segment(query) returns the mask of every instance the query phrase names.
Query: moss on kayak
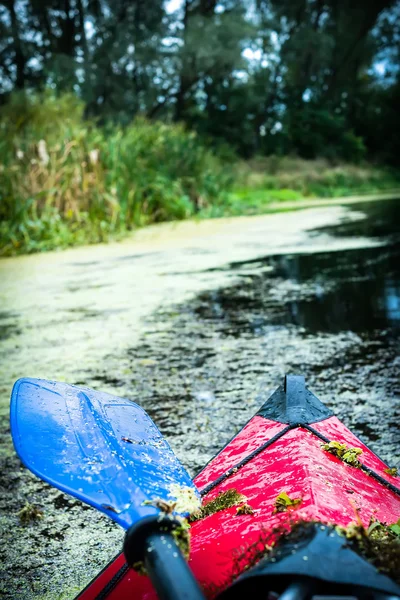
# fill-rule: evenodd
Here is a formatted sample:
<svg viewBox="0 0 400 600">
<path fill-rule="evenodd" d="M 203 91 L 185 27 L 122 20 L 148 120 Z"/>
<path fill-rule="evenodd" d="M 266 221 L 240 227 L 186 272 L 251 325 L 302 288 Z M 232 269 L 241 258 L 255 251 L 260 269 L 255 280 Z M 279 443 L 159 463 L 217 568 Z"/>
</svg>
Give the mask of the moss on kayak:
<svg viewBox="0 0 400 600">
<path fill-rule="evenodd" d="M 336 441 L 329 441 L 331 442 L 322 445 L 322 449 L 332 454 L 344 462 L 352 466 L 356 467 L 360 467 L 361 465 L 360 461 L 358 460 L 358 456 L 362 453 L 362 449 L 356 447 L 352 448 L 343 443 Z"/>
<path fill-rule="evenodd" d="M 252 507 L 248 504 L 247 503 L 237 507 L 236 511 L 236 515 L 254 515 L 254 511 Z"/>
<path fill-rule="evenodd" d="M 240 504 L 245 502 L 246 498 L 235 489 L 231 488 L 220 493 L 212 500 L 204 505 L 197 511 L 192 514 L 189 518 L 190 522 L 196 521 L 226 509 Z"/>
</svg>

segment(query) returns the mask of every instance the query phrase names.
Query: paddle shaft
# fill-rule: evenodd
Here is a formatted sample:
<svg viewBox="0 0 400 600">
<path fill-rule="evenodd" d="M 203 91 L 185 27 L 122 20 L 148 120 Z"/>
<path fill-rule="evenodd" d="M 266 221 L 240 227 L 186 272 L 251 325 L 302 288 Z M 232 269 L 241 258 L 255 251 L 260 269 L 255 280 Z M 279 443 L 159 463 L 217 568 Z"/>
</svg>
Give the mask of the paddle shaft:
<svg viewBox="0 0 400 600">
<path fill-rule="evenodd" d="M 171 533 L 159 533 L 155 532 L 148 537 L 146 541 L 144 555 L 144 565 L 160 599 L 161 600 L 204 600 L 204 596 L 199 587 L 197 582 L 185 560 Z"/>
</svg>

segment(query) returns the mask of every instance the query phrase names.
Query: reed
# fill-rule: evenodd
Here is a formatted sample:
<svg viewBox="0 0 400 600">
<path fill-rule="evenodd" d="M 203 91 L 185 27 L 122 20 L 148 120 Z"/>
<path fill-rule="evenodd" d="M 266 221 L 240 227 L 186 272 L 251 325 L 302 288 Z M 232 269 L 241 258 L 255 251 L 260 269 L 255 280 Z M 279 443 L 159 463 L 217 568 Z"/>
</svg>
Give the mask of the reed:
<svg viewBox="0 0 400 600">
<path fill-rule="evenodd" d="M 104 241 L 139 226 L 154 222 L 190 217 L 213 201 L 229 187 L 232 179 L 222 161 L 200 141 L 195 133 L 189 132 L 181 125 L 150 122 L 140 117 L 124 128 L 110 125 L 103 127 L 83 119 L 84 106 L 76 97 L 68 94 L 57 98 L 49 92 L 41 95 L 29 96 L 16 96 L 0 111 L 0 251 L 3 255 L 44 250 L 78 244 Z"/>
</svg>

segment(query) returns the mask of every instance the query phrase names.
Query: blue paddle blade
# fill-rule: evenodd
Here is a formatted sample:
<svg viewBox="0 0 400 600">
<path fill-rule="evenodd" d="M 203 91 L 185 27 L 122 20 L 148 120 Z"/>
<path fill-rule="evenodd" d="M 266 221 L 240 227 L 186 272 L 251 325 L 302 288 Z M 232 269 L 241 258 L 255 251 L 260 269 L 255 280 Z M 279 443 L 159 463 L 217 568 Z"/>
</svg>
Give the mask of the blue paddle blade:
<svg viewBox="0 0 400 600">
<path fill-rule="evenodd" d="M 200 502 L 198 492 L 189 476 L 151 419 L 141 407 L 131 401 L 82 387 L 44 380 L 25 378 L 15 382 L 11 398 L 11 430 L 16 451 L 25 465 L 43 480 L 105 513 L 126 529 L 144 517 L 158 514 L 163 501 L 169 505 L 178 499 L 174 513 L 186 514 Z"/>
</svg>

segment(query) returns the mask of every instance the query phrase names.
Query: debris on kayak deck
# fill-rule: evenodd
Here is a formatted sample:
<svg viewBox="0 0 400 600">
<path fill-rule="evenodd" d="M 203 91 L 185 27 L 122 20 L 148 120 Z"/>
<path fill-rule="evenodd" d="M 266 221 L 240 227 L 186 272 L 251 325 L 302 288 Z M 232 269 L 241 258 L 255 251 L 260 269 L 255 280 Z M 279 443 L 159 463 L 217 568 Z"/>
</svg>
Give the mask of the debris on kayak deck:
<svg viewBox="0 0 400 600">
<path fill-rule="evenodd" d="M 353 539 L 350 532 L 347 536 L 333 526 L 321 523 L 303 520 L 291 525 L 290 529 L 275 528 L 268 536 L 264 536 L 244 554 L 238 556 L 231 586 L 226 589 L 213 588 L 211 596 L 217 596 L 219 600 L 231 600 L 253 592 L 260 594 L 271 588 L 265 586 L 265 582 L 270 582 L 278 590 L 288 589 L 287 585 L 305 577 L 311 592 L 321 590 L 321 580 L 325 579 L 328 584 L 324 589 L 339 594 L 335 597 L 349 597 L 343 592 L 352 591 L 351 597 L 364 598 L 375 597 L 374 593 L 380 589 L 396 594 L 393 598 L 398 597 L 399 588 L 394 581 L 399 581 L 400 567 L 400 546 L 397 540 L 387 537 L 384 524 L 379 524 L 383 531 L 379 535 L 369 534 L 366 529 L 361 533 L 359 524 L 353 524 L 343 530 L 356 533 Z M 303 598 L 304 596 L 293 595 L 292 598 Z M 285 584 L 282 588 L 282 578 Z M 243 567 L 243 563 L 250 566 Z M 277 583 L 281 579 L 281 586 Z"/>
<path fill-rule="evenodd" d="M 43 511 L 36 505 L 26 502 L 25 506 L 18 512 L 18 514 L 21 524 L 26 525 L 32 522 L 43 519 Z"/>
<path fill-rule="evenodd" d="M 172 501 L 166 501 L 160 498 L 155 498 L 151 500 L 146 500 L 141 504 L 144 506 L 150 506 L 158 508 L 163 513 L 167 515 L 168 515 L 172 514 L 175 510 L 176 506 L 176 502 Z"/>
<path fill-rule="evenodd" d="M 236 510 L 236 515 L 254 515 L 254 511 L 252 507 L 249 504 L 245 503 L 245 504 L 238 506 Z"/>
<path fill-rule="evenodd" d="M 336 527 L 337 532 L 351 542 L 353 548 L 375 566 L 377 570 L 388 575 L 398 583 L 400 583 L 400 518 L 397 523 L 387 525 L 377 520 L 372 519 L 367 529 L 361 524 L 351 524 L 346 528 L 340 527 Z"/>
<path fill-rule="evenodd" d="M 170 491 L 169 495 L 175 499 L 170 500 L 170 501 L 159 498 L 154 498 L 150 500 L 145 500 L 143 503 L 144 506 L 152 506 L 157 508 L 166 515 L 170 515 L 175 512 L 182 514 L 186 513 L 190 515 L 195 513 L 201 510 L 201 502 L 197 495 L 194 493 L 193 489 L 187 486 L 181 486 L 177 484 L 172 484 L 168 487 Z M 179 520 L 186 521 L 183 518 Z"/>
<path fill-rule="evenodd" d="M 219 494 L 212 500 L 203 505 L 199 510 L 191 514 L 189 519 L 191 522 L 199 520 L 239 504 L 245 502 L 246 498 L 235 489 L 231 488 Z"/>
<path fill-rule="evenodd" d="M 395 467 L 391 468 L 384 469 L 384 472 L 389 475 L 393 476 L 397 476 L 398 474 L 398 469 Z"/>
<path fill-rule="evenodd" d="M 332 454 L 337 457 L 344 462 L 352 466 L 356 467 L 360 467 L 361 465 L 360 461 L 358 460 L 358 456 L 363 453 L 361 448 L 349 448 L 346 444 L 335 441 L 329 441 L 331 442 L 322 445 L 322 449 Z"/>
<path fill-rule="evenodd" d="M 201 505 L 201 501 L 197 495 L 193 491 L 193 489 L 187 486 L 181 486 L 176 484 L 172 484 L 169 486 L 170 492 L 170 496 L 175 498 L 175 506 L 174 510 L 179 513 L 185 514 L 186 513 L 191 514 L 200 509 Z"/>
<path fill-rule="evenodd" d="M 297 498 L 291 499 L 285 491 L 282 491 L 275 500 L 274 507 L 274 513 L 283 512 L 296 507 L 302 502 L 302 498 Z"/>
</svg>

